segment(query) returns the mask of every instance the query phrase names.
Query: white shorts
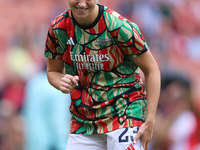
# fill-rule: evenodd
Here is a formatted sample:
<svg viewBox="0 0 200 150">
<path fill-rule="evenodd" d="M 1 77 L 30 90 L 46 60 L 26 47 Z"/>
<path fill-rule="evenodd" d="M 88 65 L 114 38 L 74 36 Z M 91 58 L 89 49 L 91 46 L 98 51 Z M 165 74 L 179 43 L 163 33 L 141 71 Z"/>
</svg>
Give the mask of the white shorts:
<svg viewBox="0 0 200 150">
<path fill-rule="evenodd" d="M 131 128 L 126 128 L 118 129 L 114 131 L 102 134 L 96 135 L 90 135 L 74 134 L 70 134 L 68 139 L 67 146 L 66 150 L 144 150 L 140 141 L 140 140 L 135 144 L 133 144 L 133 140 L 139 129 L 139 127 L 129 127 Z"/>
</svg>

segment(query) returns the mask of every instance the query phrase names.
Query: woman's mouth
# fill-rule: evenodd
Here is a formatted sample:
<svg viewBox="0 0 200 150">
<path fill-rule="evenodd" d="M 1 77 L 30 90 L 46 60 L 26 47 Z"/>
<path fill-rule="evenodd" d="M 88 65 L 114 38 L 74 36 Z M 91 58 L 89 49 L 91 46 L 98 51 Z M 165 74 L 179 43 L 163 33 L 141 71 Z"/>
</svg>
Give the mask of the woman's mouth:
<svg viewBox="0 0 200 150">
<path fill-rule="evenodd" d="M 77 10 L 83 12 L 87 10 L 87 8 L 82 9 L 80 8 L 76 8 Z"/>
</svg>

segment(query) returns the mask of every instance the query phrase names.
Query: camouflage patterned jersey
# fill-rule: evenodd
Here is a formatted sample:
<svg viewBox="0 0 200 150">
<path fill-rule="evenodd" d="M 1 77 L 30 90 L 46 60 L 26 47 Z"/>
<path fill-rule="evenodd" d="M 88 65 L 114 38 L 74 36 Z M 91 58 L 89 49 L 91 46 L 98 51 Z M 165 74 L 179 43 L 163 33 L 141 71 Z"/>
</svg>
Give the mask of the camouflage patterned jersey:
<svg viewBox="0 0 200 150">
<path fill-rule="evenodd" d="M 78 75 L 80 80 L 78 85 L 71 93 L 72 102 L 71 103 L 70 109 L 72 117 L 71 128 L 71 133 L 80 134 L 101 134 L 121 128 L 136 126 L 140 126 L 145 120 L 147 112 L 146 92 L 140 77 L 138 67 L 134 64 L 132 60 L 148 50 L 148 47 L 142 35 L 139 30 L 137 25 L 126 19 L 111 9 L 99 4 L 99 14 L 95 21 L 88 27 L 84 28 L 79 25 L 73 17 L 71 10 L 66 11 L 54 19 L 51 23 L 46 41 L 45 56 L 49 58 L 64 61 L 66 73 L 73 75 Z"/>
</svg>

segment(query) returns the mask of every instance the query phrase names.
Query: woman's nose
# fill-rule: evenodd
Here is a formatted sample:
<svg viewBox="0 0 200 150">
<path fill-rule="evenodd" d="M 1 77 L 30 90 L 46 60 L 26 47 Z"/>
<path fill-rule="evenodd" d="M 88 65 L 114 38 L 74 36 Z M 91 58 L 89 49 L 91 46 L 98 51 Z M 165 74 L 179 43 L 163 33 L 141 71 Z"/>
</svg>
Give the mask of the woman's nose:
<svg viewBox="0 0 200 150">
<path fill-rule="evenodd" d="M 85 0 L 80 0 L 79 5 L 81 7 L 85 7 L 86 5 L 86 4 Z"/>
</svg>

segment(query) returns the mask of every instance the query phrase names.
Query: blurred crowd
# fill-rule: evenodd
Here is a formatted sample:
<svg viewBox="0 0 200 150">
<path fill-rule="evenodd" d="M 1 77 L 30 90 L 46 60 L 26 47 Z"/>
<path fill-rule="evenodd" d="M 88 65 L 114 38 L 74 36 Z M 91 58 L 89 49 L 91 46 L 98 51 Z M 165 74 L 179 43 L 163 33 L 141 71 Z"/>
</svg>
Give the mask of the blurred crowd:
<svg viewBox="0 0 200 150">
<path fill-rule="evenodd" d="M 0 16 L 1 20 L 0 41 L 0 66 L 1 70 L 0 77 L 0 150 L 32 150 L 29 146 L 30 140 L 37 139 L 35 147 L 43 147 L 38 144 L 44 144 L 44 139 L 48 139 L 53 143 L 50 139 L 50 135 L 46 134 L 41 141 L 40 138 L 45 134 L 42 130 L 47 128 L 53 133 L 54 129 L 50 126 L 58 127 L 60 129 L 54 137 L 58 140 L 58 136 L 67 138 L 69 122 L 69 114 L 68 109 L 70 101 L 70 97 L 64 97 L 69 103 L 60 102 L 57 104 L 52 100 L 42 104 L 40 102 L 50 98 L 43 96 L 55 92 L 47 92 L 51 90 L 48 86 L 46 78 L 42 74 L 46 65 L 46 58 L 43 56 L 46 36 L 50 22 L 53 18 L 68 8 L 68 0 L 0 0 Z M 200 81 L 198 78 L 200 74 L 200 0 L 108 0 L 99 0 L 99 2 L 115 10 L 138 25 L 159 65 L 162 75 L 162 86 L 156 119 L 154 135 L 150 145 L 149 150 L 200 150 Z M 62 146 L 52 146 L 48 147 L 48 142 L 46 142 L 47 149 L 44 148 L 40 150 L 60 150 Z M 39 125 L 39 121 L 35 119 L 40 116 L 45 125 Z M 51 118 L 52 124 L 43 118 Z M 58 141 L 63 141 L 61 145 L 66 144 L 66 140 L 61 139 Z M 61 125 L 54 124 L 60 120 Z M 58 109 L 62 106 L 66 106 L 66 108 Z M 66 129 L 62 126 L 66 124 Z M 31 122 L 32 117 L 35 121 Z M 63 95 L 58 96 L 61 99 Z M 58 106 L 54 108 L 50 106 Z M 32 131 L 35 133 L 33 137 Z M 34 103 L 35 100 L 38 104 Z"/>
</svg>

